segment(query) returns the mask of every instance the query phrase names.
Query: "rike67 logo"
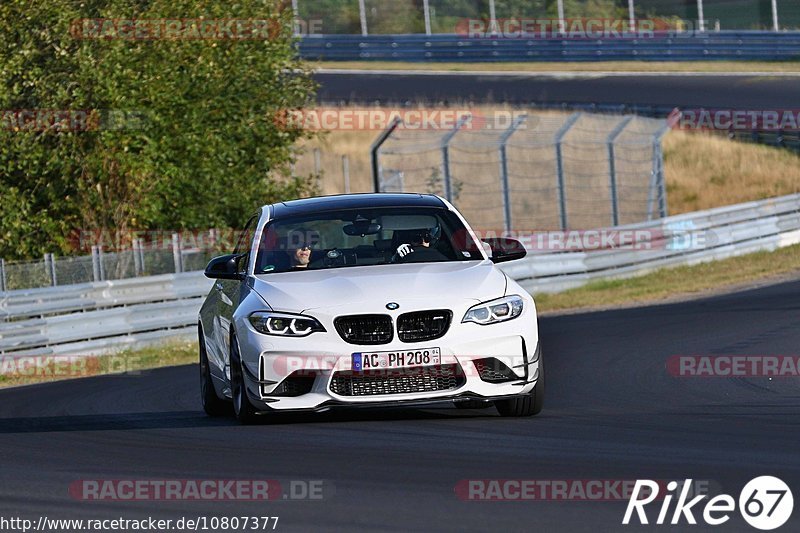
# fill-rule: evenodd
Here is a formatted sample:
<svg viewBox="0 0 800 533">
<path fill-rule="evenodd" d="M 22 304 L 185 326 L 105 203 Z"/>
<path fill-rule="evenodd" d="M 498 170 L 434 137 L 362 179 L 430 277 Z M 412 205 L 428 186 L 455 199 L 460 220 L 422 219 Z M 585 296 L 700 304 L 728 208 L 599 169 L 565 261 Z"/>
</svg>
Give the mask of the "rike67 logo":
<svg viewBox="0 0 800 533">
<path fill-rule="evenodd" d="M 688 479 L 681 485 L 674 481 L 668 483 L 666 495 L 659 493 L 658 482 L 650 480 L 637 480 L 626 509 L 622 524 L 628 525 L 635 516 L 639 523 L 645 525 L 650 523 L 645 507 L 659 499 L 661 504 L 655 524 L 698 524 L 694 513 L 701 514 L 702 519 L 706 524 L 714 526 L 726 523 L 737 508 L 737 503 L 732 495 L 723 494 L 712 497 L 703 506 L 699 504 L 709 495 L 701 494 L 689 499 L 692 480 Z M 791 490 L 781 479 L 770 476 L 760 476 L 749 481 L 742 490 L 738 499 L 738 509 L 745 521 L 751 526 L 760 530 L 773 530 L 785 524 L 792 514 L 794 502 Z M 673 509 L 671 504 L 677 495 L 677 500 Z"/>
</svg>

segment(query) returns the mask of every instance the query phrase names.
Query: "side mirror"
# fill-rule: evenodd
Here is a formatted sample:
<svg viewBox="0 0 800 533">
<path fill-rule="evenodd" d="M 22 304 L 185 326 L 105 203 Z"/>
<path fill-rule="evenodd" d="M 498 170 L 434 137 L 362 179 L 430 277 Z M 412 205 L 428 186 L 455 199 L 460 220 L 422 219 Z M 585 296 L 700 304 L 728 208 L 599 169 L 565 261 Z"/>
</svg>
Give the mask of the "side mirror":
<svg viewBox="0 0 800 533">
<path fill-rule="evenodd" d="M 238 272 L 237 261 L 241 256 L 232 254 L 217 257 L 212 259 L 208 264 L 205 270 L 204 275 L 209 278 L 216 279 L 241 280 L 243 276 Z"/>
<path fill-rule="evenodd" d="M 491 259 L 493 263 L 498 263 L 520 259 L 526 256 L 527 252 L 523 245 L 516 239 L 502 238 L 496 238 L 482 239 L 482 241 L 488 244 L 492 250 L 492 255 Z"/>
</svg>

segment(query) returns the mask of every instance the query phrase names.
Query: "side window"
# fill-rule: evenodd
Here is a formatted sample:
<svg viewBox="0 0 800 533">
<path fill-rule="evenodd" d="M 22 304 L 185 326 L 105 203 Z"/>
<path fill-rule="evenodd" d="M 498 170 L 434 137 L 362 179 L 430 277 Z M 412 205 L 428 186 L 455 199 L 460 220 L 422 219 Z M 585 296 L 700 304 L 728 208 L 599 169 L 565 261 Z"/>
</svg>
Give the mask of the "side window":
<svg viewBox="0 0 800 533">
<path fill-rule="evenodd" d="M 255 215 L 247 221 L 244 229 L 241 234 L 233 252 L 235 254 L 245 254 L 237 260 L 237 269 L 240 273 L 246 271 L 249 259 L 249 253 L 259 216 Z"/>
</svg>

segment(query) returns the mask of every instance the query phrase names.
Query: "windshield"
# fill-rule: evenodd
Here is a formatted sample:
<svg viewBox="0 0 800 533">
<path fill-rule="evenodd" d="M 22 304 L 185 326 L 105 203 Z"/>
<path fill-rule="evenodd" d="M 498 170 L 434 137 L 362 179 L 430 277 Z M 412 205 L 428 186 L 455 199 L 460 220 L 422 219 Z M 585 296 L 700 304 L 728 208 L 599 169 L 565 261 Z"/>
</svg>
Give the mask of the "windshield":
<svg viewBox="0 0 800 533">
<path fill-rule="evenodd" d="M 389 264 L 432 262 L 471 261 L 483 259 L 476 243 L 458 217 L 447 209 L 431 208 L 377 208 L 320 212 L 308 216 L 277 219 L 266 226 L 261 239 L 255 269 L 255 274 Z"/>
</svg>

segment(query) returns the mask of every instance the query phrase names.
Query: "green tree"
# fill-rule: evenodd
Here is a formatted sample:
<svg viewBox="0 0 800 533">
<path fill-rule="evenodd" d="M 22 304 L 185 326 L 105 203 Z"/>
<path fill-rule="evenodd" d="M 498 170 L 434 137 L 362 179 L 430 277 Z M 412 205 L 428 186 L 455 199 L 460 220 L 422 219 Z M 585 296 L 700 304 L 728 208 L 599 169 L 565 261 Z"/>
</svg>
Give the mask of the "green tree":
<svg viewBox="0 0 800 533">
<path fill-rule="evenodd" d="M 293 155 L 292 146 L 306 133 L 277 119 L 283 110 L 305 106 L 313 99 L 315 87 L 307 70 L 298 59 L 292 34 L 292 13 L 286 2 L 274 0 L 238 0 L 236 4 L 206 0 L 64 0 L 4 0 L 0 5 L 0 110 L 90 110 L 89 131 L 44 131 L 38 127 L 16 131 L 14 114 L 5 113 L 0 136 L 0 258 L 23 258 L 47 252 L 70 253 L 74 243 L 69 239 L 74 230 L 180 229 L 240 226 L 256 206 L 309 193 L 313 189 L 310 179 L 284 178 Z M 78 39 L 70 29 L 75 20 L 89 18 L 128 19 L 198 19 L 240 19 L 268 21 L 269 38 L 238 39 Z"/>
<path fill-rule="evenodd" d="M 325 34 L 361 34 L 358 0 L 298 0 L 298 7 L 299 15 L 309 29 L 313 28 L 313 31 Z"/>
</svg>

